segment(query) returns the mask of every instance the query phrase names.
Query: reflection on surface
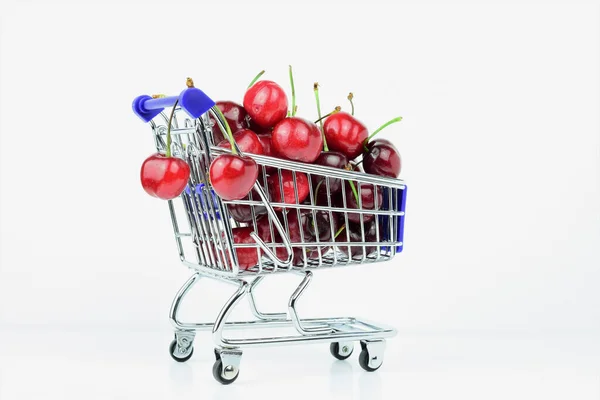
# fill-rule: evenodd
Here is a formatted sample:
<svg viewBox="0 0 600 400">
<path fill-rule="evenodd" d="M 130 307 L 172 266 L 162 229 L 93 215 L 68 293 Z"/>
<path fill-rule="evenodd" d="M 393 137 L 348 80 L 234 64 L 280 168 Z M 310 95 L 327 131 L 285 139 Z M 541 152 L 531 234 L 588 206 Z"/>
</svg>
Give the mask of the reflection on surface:
<svg viewBox="0 0 600 400">
<path fill-rule="evenodd" d="M 336 360 L 332 362 L 330 370 L 329 384 L 330 388 L 330 393 L 334 394 L 338 397 L 345 398 L 351 398 L 353 389 L 353 367 L 349 361 L 344 361 Z"/>
<path fill-rule="evenodd" d="M 382 399 L 382 392 L 381 375 L 377 371 L 373 372 L 368 372 L 361 370 L 358 380 L 359 390 L 359 400 L 377 400 Z"/>
</svg>

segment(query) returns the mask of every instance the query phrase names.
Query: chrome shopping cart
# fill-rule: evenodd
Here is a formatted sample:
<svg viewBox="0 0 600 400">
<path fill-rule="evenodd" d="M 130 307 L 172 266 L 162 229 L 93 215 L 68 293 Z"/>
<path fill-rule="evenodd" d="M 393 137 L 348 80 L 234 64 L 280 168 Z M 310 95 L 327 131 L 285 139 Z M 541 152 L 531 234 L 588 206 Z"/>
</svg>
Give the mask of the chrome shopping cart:
<svg viewBox="0 0 600 400">
<path fill-rule="evenodd" d="M 238 378 L 242 349 L 266 345 L 329 342 L 332 355 L 339 360 L 347 359 L 353 353 L 353 342 L 359 341 L 362 349 L 359 358 L 360 367 L 368 371 L 376 371 L 382 364 L 386 339 L 397 334 L 393 328 L 350 317 L 307 319 L 299 318 L 296 303 L 312 279 L 313 271 L 329 268 L 389 261 L 402 250 L 406 184 L 401 180 L 250 154 L 260 167 L 259 179 L 246 200 L 224 201 L 211 190 L 208 171 L 212 159 L 231 150 L 215 146 L 213 130 L 219 130 L 226 136 L 225 122 L 212 100 L 197 88 L 189 87 L 176 96 L 138 96 L 133 103 L 134 112 L 151 127 L 156 148 L 160 153 L 165 150 L 169 115 L 163 110 L 175 106 L 171 128 L 172 154 L 186 160 L 191 170 L 188 185 L 179 198 L 167 201 L 180 260 L 194 272 L 175 295 L 170 311 L 170 319 L 175 330 L 174 339 L 170 345 L 170 354 L 176 361 L 185 362 L 192 356 L 195 332 L 205 330 L 212 330 L 216 359 L 212 369 L 215 380 L 227 385 Z M 238 288 L 225 303 L 214 322 L 199 323 L 179 321 L 178 311 L 183 300 L 201 277 L 209 277 L 233 284 Z M 265 277 L 281 273 L 301 274 L 302 280 L 289 299 L 287 313 L 263 313 L 257 308 L 254 293 Z M 296 329 L 292 335 L 262 337 L 226 338 L 224 332 L 232 329 L 259 328 L 286 327 Z M 280 194 L 284 192 L 282 175 L 293 177 L 295 201 L 291 202 L 273 196 L 273 190 L 264 191 L 263 186 L 279 186 Z M 247 297 L 255 319 L 248 321 L 227 321 L 230 314 L 243 297 Z M 256 227 L 252 233 L 253 243 L 235 243 L 233 229 L 244 226 Z M 240 267 L 239 251 L 258 253 L 256 265 Z M 351 205 L 344 189 L 351 181 L 358 191 L 358 205 Z M 304 201 L 300 201 L 296 183 L 299 178 L 308 182 L 309 194 Z M 374 207 L 362 207 L 361 190 L 373 190 Z M 341 195 L 337 201 L 332 194 L 340 185 Z M 259 224 L 267 231 L 260 236 L 256 230 Z"/>
</svg>

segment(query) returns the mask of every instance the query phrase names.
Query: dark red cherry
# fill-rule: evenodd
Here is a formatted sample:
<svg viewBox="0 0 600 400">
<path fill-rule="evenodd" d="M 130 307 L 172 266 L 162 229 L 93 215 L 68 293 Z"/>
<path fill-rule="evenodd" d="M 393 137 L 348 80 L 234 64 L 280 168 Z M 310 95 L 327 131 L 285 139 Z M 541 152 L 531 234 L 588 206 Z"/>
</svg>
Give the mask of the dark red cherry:
<svg viewBox="0 0 600 400">
<path fill-rule="evenodd" d="M 217 101 L 216 105 L 224 115 L 226 120 L 229 125 L 233 134 L 239 130 L 248 128 L 247 113 L 243 106 L 232 101 Z M 224 136 L 212 115 L 209 118 L 213 133 L 213 143 L 217 144 L 224 140 Z"/>
<path fill-rule="evenodd" d="M 382 207 L 383 195 L 381 188 L 376 190 L 374 185 L 361 183 L 357 185 L 355 181 L 355 187 L 360 196 L 362 203 L 361 209 L 366 210 L 372 210 L 379 209 Z M 346 185 L 346 192 L 345 190 L 347 208 L 352 209 L 359 209 L 358 203 L 354 193 L 349 185 Z M 348 212 L 348 221 L 355 223 L 361 223 L 360 213 L 356 213 Z M 375 218 L 375 214 L 363 213 L 363 221 L 367 222 L 371 221 Z"/>
<path fill-rule="evenodd" d="M 281 182 L 280 182 L 278 174 L 274 174 L 268 177 L 267 182 L 267 186 L 271 194 L 272 202 L 279 203 L 296 204 L 296 189 L 298 193 L 298 203 L 302 203 L 307 197 L 309 193 L 308 178 L 304 173 L 296 172 L 296 182 L 294 182 L 293 173 L 288 170 L 282 170 L 281 173 Z M 282 196 L 280 183 L 282 183 L 283 189 L 283 194 Z M 274 209 L 278 210 L 279 206 Z"/>
<path fill-rule="evenodd" d="M 388 140 L 381 138 L 377 138 L 367 144 L 367 151 L 363 156 L 363 163 L 365 171 L 368 173 L 381 176 L 396 178 L 399 176 L 401 169 L 401 159 L 398 151 L 394 145 Z"/>
<path fill-rule="evenodd" d="M 360 224 L 351 224 L 342 230 L 336 238 L 336 242 L 348 242 L 348 234 L 349 236 L 350 242 L 363 242 L 362 233 L 363 231 Z M 376 225 L 374 221 L 372 221 L 364 224 L 364 233 L 365 237 L 364 242 L 376 242 L 377 238 L 376 233 Z M 346 255 L 351 254 L 351 257 L 363 257 L 363 246 L 347 246 L 341 245 L 337 248 Z M 377 250 L 377 246 L 372 245 L 372 246 L 365 245 L 365 256 L 368 256 Z"/>
</svg>

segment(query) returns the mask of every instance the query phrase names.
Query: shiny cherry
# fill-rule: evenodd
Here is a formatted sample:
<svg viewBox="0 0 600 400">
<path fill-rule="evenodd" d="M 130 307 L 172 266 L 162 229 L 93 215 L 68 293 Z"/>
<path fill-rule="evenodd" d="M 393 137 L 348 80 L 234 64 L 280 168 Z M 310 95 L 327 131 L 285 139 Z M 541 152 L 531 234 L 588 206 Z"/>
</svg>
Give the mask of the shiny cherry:
<svg viewBox="0 0 600 400">
<path fill-rule="evenodd" d="M 339 152 L 329 151 L 321 152 L 314 162 L 314 164 L 340 169 L 344 169 L 348 163 L 348 161 L 345 155 Z M 311 179 L 314 193 L 317 197 L 318 203 L 321 203 L 324 199 L 326 205 L 327 189 L 327 181 L 323 175 L 312 174 Z M 341 179 L 331 178 L 330 177 L 329 182 L 330 196 L 339 193 L 341 189 Z"/>
<path fill-rule="evenodd" d="M 401 159 L 398 151 L 394 145 L 388 140 L 382 138 L 378 138 L 368 143 L 366 152 L 363 156 L 363 163 L 365 172 L 376 175 L 395 178 L 399 176 L 401 169 Z"/>
<path fill-rule="evenodd" d="M 383 198 L 382 190 L 378 189 L 376 190 L 374 186 L 370 184 L 363 184 L 365 183 L 357 184 L 355 182 L 355 188 L 360 194 L 363 210 L 374 210 L 377 203 L 377 210 L 382 206 Z M 346 187 L 346 204 L 348 209 L 359 209 L 357 200 L 352 190 L 348 184 Z M 359 224 L 361 220 L 360 215 L 362 214 L 348 212 L 348 221 Z M 363 213 L 363 221 L 367 222 L 373 220 L 376 216 L 373 214 Z"/>
<path fill-rule="evenodd" d="M 258 217 L 267 213 L 265 206 L 253 206 L 241 204 L 228 204 L 229 213 L 232 218 L 238 222 L 249 223 L 253 221 L 252 212 L 252 208 L 254 208 L 255 217 L 259 218 Z M 242 199 L 245 200 L 249 200 L 249 196 L 247 196 Z M 257 196 L 254 197 L 257 198 Z"/>
<path fill-rule="evenodd" d="M 288 107 L 288 101 L 284 90 L 277 83 L 267 80 L 261 80 L 250 87 L 246 92 L 243 101 L 243 105 L 253 122 L 259 126 L 265 128 L 273 127 L 287 115 Z"/>
<path fill-rule="evenodd" d="M 237 255 L 239 268 L 245 270 L 258 264 L 259 254 L 261 254 L 262 250 L 252 247 L 241 247 L 235 249 Z M 251 227 L 238 227 L 232 229 L 233 239 L 235 244 L 256 244 L 256 241 L 249 235 L 255 230 Z"/>
<path fill-rule="evenodd" d="M 279 122 L 273 129 L 272 138 L 273 148 L 283 157 L 292 160 L 311 163 L 316 160 L 323 149 L 323 139 L 321 134 L 317 125 L 310 121 L 297 117 L 288 117 Z"/>
<path fill-rule="evenodd" d="M 363 242 L 362 235 L 362 229 L 360 224 L 351 224 L 343 230 L 340 233 L 336 238 L 336 242 L 348 242 L 348 235 L 351 242 Z M 364 224 L 364 230 L 365 242 L 377 242 L 376 229 L 376 225 L 374 221 Z M 347 246 L 341 245 L 337 248 L 347 256 L 350 252 L 350 257 L 363 256 L 363 246 Z M 368 256 L 377 250 L 377 246 L 365 246 L 365 256 Z"/>
<path fill-rule="evenodd" d="M 263 154 L 263 147 L 257 135 L 252 131 L 248 129 L 242 129 L 233 134 L 234 139 L 242 153 L 249 153 L 261 155 Z M 223 140 L 217 145 L 220 147 L 231 149 L 231 143 L 227 140 Z"/>
<path fill-rule="evenodd" d="M 325 120 L 323 128 L 326 139 L 329 149 L 340 152 L 346 155 L 349 160 L 353 160 L 363 152 L 363 145 L 368 136 L 368 130 L 363 124 L 351 115 L 345 112 L 338 112 L 331 115 Z"/>
<path fill-rule="evenodd" d="M 162 154 L 158 153 L 149 157 L 143 162 L 140 173 L 141 184 L 145 191 L 152 196 L 165 200 L 169 200 L 175 198 L 180 195 L 186 186 L 190 175 L 190 169 L 187 163 L 183 159 L 174 157 L 168 157 Z"/>
<path fill-rule="evenodd" d="M 232 133 L 235 133 L 240 130 L 248 128 L 247 113 L 243 106 L 232 101 L 217 101 L 216 106 L 220 109 L 231 129 Z M 213 132 L 213 143 L 219 143 L 224 140 L 224 136 L 212 115 L 209 116 L 210 122 Z"/>
<path fill-rule="evenodd" d="M 215 192 L 222 198 L 226 200 L 239 200 L 247 196 L 257 179 L 258 175 L 258 167 L 255 161 L 248 157 L 241 157 L 238 155 L 228 154 L 224 154 L 215 158 L 211 164 L 209 171 L 210 182 Z"/>
<path fill-rule="evenodd" d="M 296 178 L 296 185 L 294 184 L 293 173 L 288 170 L 281 170 L 281 181 L 283 188 L 283 196 L 281 192 L 280 182 L 278 174 L 275 174 L 268 177 L 267 181 L 267 185 L 270 192 L 272 201 L 278 203 L 296 204 L 296 189 L 298 193 L 298 203 L 302 203 L 307 197 L 309 193 L 309 184 L 307 176 L 303 173 L 299 172 L 295 172 Z M 276 207 L 277 211 L 280 208 Z"/>
</svg>

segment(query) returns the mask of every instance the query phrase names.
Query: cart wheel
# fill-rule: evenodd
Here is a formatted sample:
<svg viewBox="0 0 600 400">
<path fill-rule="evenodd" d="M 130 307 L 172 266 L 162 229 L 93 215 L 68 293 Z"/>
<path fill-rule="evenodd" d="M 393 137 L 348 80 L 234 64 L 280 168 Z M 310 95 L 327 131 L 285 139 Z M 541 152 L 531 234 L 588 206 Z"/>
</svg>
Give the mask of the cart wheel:
<svg viewBox="0 0 600 400">
<path fill-rule="evenodd" d="M 346 343 L 332 342 L 330 345 L 330 352 L 336 359 L 340 360 L 344 360 L 348 358 L 353 352 L 353 347 L 354 347 L 352 343 Z"/>
<path fill-rule="evenodd" d="M 192 344 L 186 349 L 182 350 L 177 344 L 177 340 L 173 340 L 171 343 L 169 348 L 171 356 L 175 361 L 180 362 L 184 362 L 188 360 L 192 357 L 194 349 Z"/>
<path fill-rule="evenodd" d="M 362 368 L 366 371 L 371 372 L 375 371 L 380 368 L 383 362 L 383 355 L 385 347 L 385 340 L 361 340 L 361 348 L 362 350 L 359 356 L 359 363 Z"/>
<path fill-rule="evenodd" d="M 220 383 L 226 385 L 233 383 L 239 375 L 239 370 L 237 367 L 229 365 L 223 368 L 223 363 L 220 358 L 215 361 L 213 368 L 213 375 L 216 380 Z"/>
</svg>

